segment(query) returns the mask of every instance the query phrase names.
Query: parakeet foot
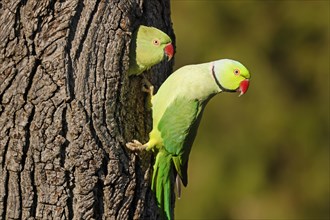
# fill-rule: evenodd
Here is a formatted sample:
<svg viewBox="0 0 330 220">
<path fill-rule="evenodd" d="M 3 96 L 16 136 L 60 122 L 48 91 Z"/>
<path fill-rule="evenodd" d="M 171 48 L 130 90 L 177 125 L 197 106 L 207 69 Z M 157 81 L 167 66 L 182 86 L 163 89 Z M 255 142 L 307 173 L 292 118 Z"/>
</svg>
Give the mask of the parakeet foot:
<svg viewBox="0 0 330 220">
<path fill-rule="evenodd" d="M 131 142 L 126 143 L 126 147 L 132 151 L 141 151 L 146 149 L 147 148 L 147 144 L 144 144 L 144 145 L 138 141 L 136 140 L 134 140 Z"/>
<path fill-rule="evenodd" d="M 148 93 L 148 95 L 146 103 L 146 108 L 149 110 L 151 110 L 152 106 L 152 100 L 154 91 L 154 87 L 147 78 L 143 75 L 142 83 L 143 83 L 142 91 Z"/>
<path fill-rule="evenodd" d="M 144 76 L 143 77 L 142 83 L 143 83 L 142 91 L 148 93 L 150 97 L 152 97 L 154 93 L 154 87 L 148 79 Z"/>
</svg>

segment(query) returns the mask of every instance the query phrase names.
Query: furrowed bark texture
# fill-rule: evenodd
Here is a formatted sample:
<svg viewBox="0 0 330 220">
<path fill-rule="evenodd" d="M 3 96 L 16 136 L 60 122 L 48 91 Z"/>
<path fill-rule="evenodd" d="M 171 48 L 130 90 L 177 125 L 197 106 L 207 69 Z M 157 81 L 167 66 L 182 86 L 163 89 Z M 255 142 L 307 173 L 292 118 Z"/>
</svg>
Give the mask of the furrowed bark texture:
<svg viewBox="0 0 330 220">
<path fill-rule="evenodd" d="M 150 189 L 150 175 L 152 159 L 151 154 L 145 153 L 138 157 L 125 148 L 125 143 L 133 139 L 145 141 L 150 130 L 150 112 L 146 111 L 145 104 L 146 95 L 141 92 L 141 77 L 127 77 L 129 47 L 131 32 L 140 24 L 152 25 L 168 33 L 173 39 L 173 33 L 171 25 L 169 1 L 157 0 L 142 1 L 124 0 L 120 1 L 82 0 L 59 1 L 53 0 L 1 0 L 0 6 L 0 219 L 158 219 L 156 204 Z M 154 74 L 148 76 L 154 84 L 159 85 L 171 70 L 172 63 L 165 62 L 150 70 Z"/>
</svg>

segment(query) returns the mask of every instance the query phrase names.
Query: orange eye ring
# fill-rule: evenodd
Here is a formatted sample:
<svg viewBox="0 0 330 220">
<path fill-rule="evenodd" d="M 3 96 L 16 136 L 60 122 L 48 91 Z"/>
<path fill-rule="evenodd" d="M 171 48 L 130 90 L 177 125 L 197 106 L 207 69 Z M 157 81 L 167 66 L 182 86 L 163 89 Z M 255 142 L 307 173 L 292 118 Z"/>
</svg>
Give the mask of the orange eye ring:
<svg viewBox="0 0 330 220">
<path fill-rule="evenodd" d="M 235 74 L 233 75 L 240 75 L 240 70 L 238 69 L 234 69 L 233 73 Z"/>
<path fill-rule="evenodd" d="M 154 39 L 153 42 L 154 45 L 159 46 L 160 45 L 160 41 L 158 39 Z"/>
</svg>

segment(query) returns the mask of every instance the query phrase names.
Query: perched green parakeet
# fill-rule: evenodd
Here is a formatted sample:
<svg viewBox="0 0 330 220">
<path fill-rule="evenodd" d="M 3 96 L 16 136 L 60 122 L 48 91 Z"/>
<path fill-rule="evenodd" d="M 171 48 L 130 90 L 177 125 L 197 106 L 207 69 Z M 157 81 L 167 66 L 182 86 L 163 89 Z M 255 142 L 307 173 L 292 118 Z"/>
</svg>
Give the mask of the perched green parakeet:
<svg viewBox="0 0 330 220">
<path fill-rule="evenodd" d="M 137 75 L 157 64 L 167 57 L 168 61 L 172 58 L 174 51 L 171 39 L 168 35 L 156 28 L 140 25 L 137 30 L 133 33 L 130 48 L 129 59 L 129 75 Z"/>
<path fill-rule="evenodd" d="M 187 173 L 188 161 L 190 152 L 201 118 L 204 108 L 209 100 L 215 95 L 222 92 L 239 92 L 241 96 L 246 92 L 249 86 L 250 73 L 242 64 L 237 61 L 226 59 L 222 59 L 213 62 L 194 65 L 185 66 L 179 69 L 169 76 L 159 89 L 156 95 L 151 98 L 152 106 L 153 128 L 149 135 L 149 141 L 143 145 L 139 142 L 135 140 L 127 144 L 127 147 L 133 150 L 136 149 L 156 150 L 157 153 L 154 168 L 152 180 L 152 189 L 155 193 L 159 207 L 163 210 L 166 219 L 172 219 L 174 215 L 171 202 L 171 176 L 175 174 L 179 176 L 184 186 L 188 184 Z"/>
</svg>

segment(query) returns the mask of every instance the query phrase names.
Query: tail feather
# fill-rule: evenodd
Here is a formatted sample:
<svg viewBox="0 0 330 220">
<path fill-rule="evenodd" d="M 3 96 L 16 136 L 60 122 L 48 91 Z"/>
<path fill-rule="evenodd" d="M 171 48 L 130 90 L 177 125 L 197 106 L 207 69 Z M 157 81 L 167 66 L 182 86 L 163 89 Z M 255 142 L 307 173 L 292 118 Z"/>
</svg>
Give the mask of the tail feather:
<svg viewBox="0 0 330 220">
<path fill-rule="evenodd" d="M 172 187 L 171 185 L 173 172 L 172 171 L 172 155 L 165 151 L 159 151 L 156 157 L 156 162 L 155 160 L 152 182 L 152 190 L 155 192 L 158 205 L 164 213 L 164 218 L 169 220 L 173 218 L 174 214 L 172 206 L 172 198 L 171 193 Z"/>
<path fill-rule="evenodd" d="M 178 199 L 181 199 L 181 180 L 179 176 L 180 175 L 176 175 L 176 185 L 177 195 Z"/>
</svg>

